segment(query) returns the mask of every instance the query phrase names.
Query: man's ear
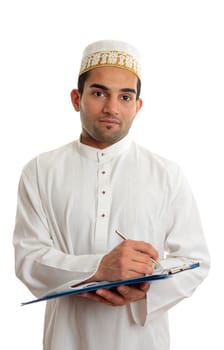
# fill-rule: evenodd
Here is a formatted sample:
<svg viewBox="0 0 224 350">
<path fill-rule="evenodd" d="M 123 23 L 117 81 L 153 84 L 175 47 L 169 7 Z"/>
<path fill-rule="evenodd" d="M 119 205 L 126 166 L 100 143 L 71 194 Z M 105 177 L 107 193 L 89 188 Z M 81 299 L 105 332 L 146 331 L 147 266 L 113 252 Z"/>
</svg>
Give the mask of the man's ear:
<svg viewBox="0 0 224 350">
<path fill-rule="evenodd" d="M 72 103 L 75 110 L 75 111 L 79 112 L 80 110 L 80 93 L 78 89 L 74 89 L 71 91 L 71 95 L 70 93 Z"/>
<path fill-rule="evenodd" d="M 138 113 L 138 112 L 141 108 L 143 104 L 143 103 L 142 99 L 138 98 L 140 99 L 137 99 L 136 104 L 136 113 Z"/>
</svg>

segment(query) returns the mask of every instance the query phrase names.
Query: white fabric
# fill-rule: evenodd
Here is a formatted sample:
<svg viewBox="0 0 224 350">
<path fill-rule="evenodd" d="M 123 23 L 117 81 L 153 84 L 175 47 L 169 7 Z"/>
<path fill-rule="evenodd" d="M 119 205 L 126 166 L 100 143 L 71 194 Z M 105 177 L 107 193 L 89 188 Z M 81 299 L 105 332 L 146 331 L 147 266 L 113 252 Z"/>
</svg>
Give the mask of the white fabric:
<svg viewBox="0 0 224 350">
<path fill-rule="evenodd" d="M 95 273 L 103 255 L 122 241 L 114 232 L 118 228 L 132 239 L 150 242 L 160 252 L 160 258 L 166 258 L 163 262 L 164 266 L 181 263 L 186 259 L 197 259 L 202 264 L 200 268 L 177 275 L 172 279 L 152 283 L 146 300 L 133 303 L 129 306 L 113 307 L 75 296 L 64 297 L 49 301 L 46 308 L 44 342 L 44 350 L 93 350 L 97 349 L 136 350 L 169 350 L 169 335 L 167 310 L 184 298 L 190 296 L 207 274 L 209 266 L 209 258 L 196 205 L 190 189 L 178 166 L 172 162 L 153 154 L 132 142 L 127 137 L 119 142 L 103 150 L 95 149 L 76 141 L 54 151 L 43 154 L 34 159 L 24 168 L 19 185 L 18 206 L 14 238 L 17 276 L 25 283 L 35 296 L 39 297 L 68 285 L 83 282 Z"/>
<path fill-rule="evenodd" d="M 139 63 L 140 65 L 140 54 L 138 50 L 132 45 L 126 42 L 118 40 L 102 40 L 92 43 L 85 48 L 83 52 L 83 59 L 85 59 L 85 57 L 93 54 L 99 52 L 112 51 L 110 52 L 116 51 L 120 51 L 128 54 L 134 57 Z"/>
<path fill-rule="evenodd" d="M 114 40 L 102 40 L 93 43 L 87 46 L 84 51 L 82 57 L 79 75 L 85 72 L 97 67 L 108 66 L 113 66 L 121 68 L 130 70 L 140 78 L 141 74 L 141 70 L 140 55 L 139 51 L 133 46 L 127 42 Z"/>
</svg>

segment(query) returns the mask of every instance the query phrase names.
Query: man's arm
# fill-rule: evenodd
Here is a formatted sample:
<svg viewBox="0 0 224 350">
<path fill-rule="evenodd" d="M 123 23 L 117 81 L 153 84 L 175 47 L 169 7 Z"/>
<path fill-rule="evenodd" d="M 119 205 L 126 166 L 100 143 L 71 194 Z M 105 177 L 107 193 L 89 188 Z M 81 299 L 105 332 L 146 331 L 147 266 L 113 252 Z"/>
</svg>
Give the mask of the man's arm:
<svg viewBox="0 0 224 350">
<path fill-rule="evenodd" d="M 17 211 L 13 241 L 15 249 L 15 268 L 17 277 L 26 285 L 35 296 L 41 297 L 49 293 L 56 292 L 71 285 L 78 284 L 88 279 L 96 272 L 103 255 L 74 255 L 66 251 L 66 245 L 64 244 L 63 237 L 59 237 L 57 244 L 52 240 L 47 218 L 39 194 L 37 182 L 34 177 L 35 171 L 33 162 L 26 171 L 22 174 L 19 185 Z"/>
</svg>

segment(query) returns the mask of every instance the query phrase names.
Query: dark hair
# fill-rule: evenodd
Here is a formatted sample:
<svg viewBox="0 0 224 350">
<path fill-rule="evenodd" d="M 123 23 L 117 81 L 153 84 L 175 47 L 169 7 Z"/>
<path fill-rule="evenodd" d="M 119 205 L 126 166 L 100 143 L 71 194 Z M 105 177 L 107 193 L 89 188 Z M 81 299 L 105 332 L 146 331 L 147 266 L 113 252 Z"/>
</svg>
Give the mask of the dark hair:
<svg viewBox="0 0 224 350">
<path fill-rule="evenodd" d="M 85 72 L 79 76 L 78 81 L 78 89 L 81 95 L 82 95 L 84 88 L 85 81 L 87 80 L 89 73 L 89 71 Z M 138 77 L 137 84 L 137 90 L 136 99 L 139 99 L 141 90 L 141 81 Z"/>
</svg>

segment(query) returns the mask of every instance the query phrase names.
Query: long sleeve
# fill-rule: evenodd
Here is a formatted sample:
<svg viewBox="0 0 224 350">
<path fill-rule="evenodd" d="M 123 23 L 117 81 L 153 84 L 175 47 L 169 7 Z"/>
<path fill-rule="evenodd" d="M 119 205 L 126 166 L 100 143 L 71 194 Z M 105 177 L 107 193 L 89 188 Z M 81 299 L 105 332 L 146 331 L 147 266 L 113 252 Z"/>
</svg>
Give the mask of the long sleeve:
<svg viewBox="0 0 224 350">
<path fill-rule="evenodd" d="M 35 296 L 40 297 L 54 291 L 58 291 L 62 288 L 73 284 L 77 284 L 92 276 L 96 271 L 102 255 L 94 255 L 90 254 L 82 255 L 75 255 L 70 252 L 63 240 L 63 235 L 57 234 L 57 241 L 53 242 L 47 219 L 40 196 L 37 184 L 35 180 L 34 172 L 28 168 L 22 175 L 19 183 L 17 211 L 13 242 L 15 247 L 15 265 L 17 277 L 22 280 Z M 32 174 L 31 178 L 28 177 Z"/>
<path fill-rule="evenodd" d="M 167 280 L 152 283 L 148 293 L 147 300 L 140 303 L 141 305 L 137 303 L 132 305 L 137 323 L 145 324 L 168 310 L 184 298 L 190 297 L 195 290 L 208 274 L 210 262 L 208 250 L 204 237 L 200 218 L 194 197 L 190 188 L 185 178 L 182 174 L 179 168 L 175 168 L 175 172 L 169 180 L 168 185 L 167 197 L 166 218 L 163 225 L 166 232 L 163 248 L 160 249 L 164 251 L 164 256 L 161 262 L 164 268 L 168 267 L 175 266 L 190 262 L 195 260 L 200 262 L 200 267 L 194 270 L 186 271 L 176 275 Z"/>
</svg>

